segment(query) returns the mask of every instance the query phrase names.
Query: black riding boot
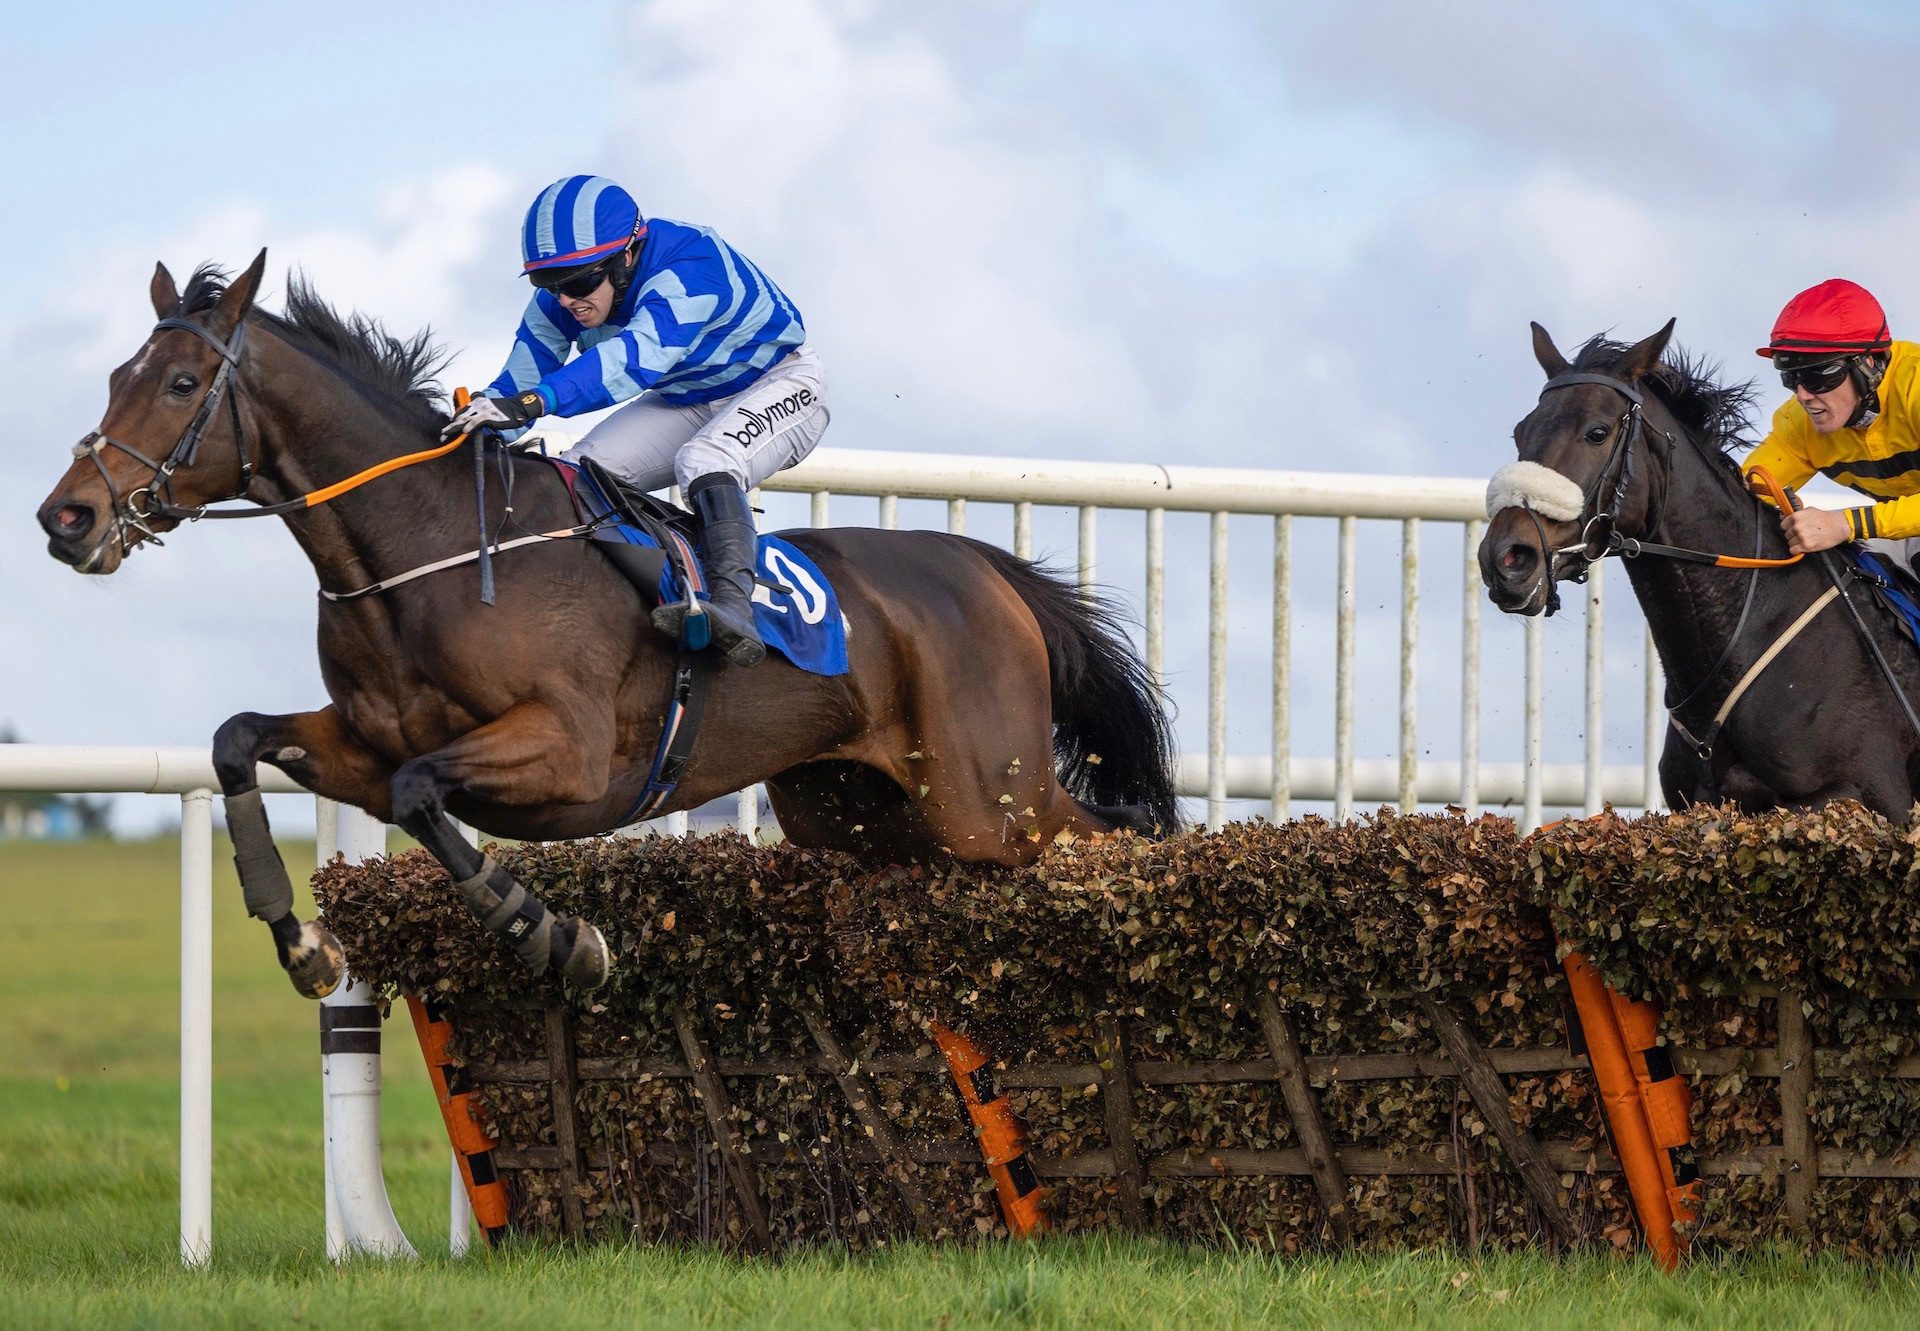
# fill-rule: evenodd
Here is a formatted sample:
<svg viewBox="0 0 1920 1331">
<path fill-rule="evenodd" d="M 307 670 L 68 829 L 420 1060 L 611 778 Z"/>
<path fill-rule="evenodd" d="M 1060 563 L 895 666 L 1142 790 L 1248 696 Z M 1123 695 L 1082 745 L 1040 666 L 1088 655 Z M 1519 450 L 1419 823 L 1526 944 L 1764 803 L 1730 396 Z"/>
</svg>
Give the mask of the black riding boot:
<svg viewBox="0 0 1920 1331">
<path fill-rule="evenodd" d="M 765 657 L 765 648 L 754 624 L 751 602 L 757 564 L 757 544 L 753 515 L 745 492 L 734 478 L 724 473 L 711 473 L 693 481 L 686 492 L 699 524 L 710 597 L 706 605 L 713 640 L 735 666 L 755 666 Z M 657 606 L 652 617 L 655 627 L 678 639 L 688 610 L 682 599 Z"/>
</svg>

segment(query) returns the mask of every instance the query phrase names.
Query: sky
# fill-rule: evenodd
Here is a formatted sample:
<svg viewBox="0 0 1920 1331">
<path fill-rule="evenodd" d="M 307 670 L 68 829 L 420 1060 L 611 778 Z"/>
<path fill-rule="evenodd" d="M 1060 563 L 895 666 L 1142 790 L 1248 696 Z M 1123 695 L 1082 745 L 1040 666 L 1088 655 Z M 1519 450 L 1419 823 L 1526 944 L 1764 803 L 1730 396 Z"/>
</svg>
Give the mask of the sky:
<svg viewBox="0 0 1920 1331">
<path fill-rule="evenodd" d="M 497 372 L 526 292 L 516 277 L 518 220 L 541 186 L 578 170 L 622 180 L 646 212 L 714 226 L 797 301 L 831 378 L 831 447 L 1483 477 L 1511 458 L 1510 430 L 1538 389 L 1526 323 L 1537 318 L 1567 347 L 1600 330 L 1635 339 L 1677 315 L 1677 340 L 1743 379 L 1786 297 L 1828 276 L 1851 276 L 1882 298 L 1897 336 L 1920 325 L 1920 147 L 1909 134 L 1920 12 L 1900 5 L 1379 1 L 1366 5 L 999 0 L 949 6 L 822 0 L 567 5 L 564 25 L 507 4 L 269 6 L 183 2 L 45 11 L 10 33 L 12 82 L 0 112 L 0 338 L 12 415 L 0 449 L 0 722 L 41 743 L 204 743 L 228 714 L 318 706 L 312 573 L 278 524 L 201 525 L 141 551 L 113 578 L 84 580 L 47 557 L 32 514 L 105 404 L 105 376 L 145 339 L 151 266 L 242 265 L 267 246 L 269 307 L 297 268 L 328 298 L 407 332 L 429 325 L 456 355 L 445 382 L 481 385 Z M 1266 527 L 1238 522 L 1234 544 L 1234 688 L 1230 748 L 1265 749 Z M 1170 663 L 1184 744 L 1204 739 L 1204 521 L 1169 528 L 1177 568 L 1199 591 L 1172 597 Z M 1634 762 L 1638 660 L 1630 605 L 1609 616 L 1609 745 Z M 1325 542 L 1302 530 L 1295 654 L 1324 661 L 1332 610 Z M 1422 651 L 1443 662 L 1459 607 L 1457 535 L 1433 533 L 1433 614 Z M 1394 689 L 1395 585 L 1375 579 L 1362 666 L 1376 697 Z M 1296 664 L 1302 752 L 1324 753 L 1325 669 Z M 1457 704 L 1441 671 L 1422 691 L 1422 744 L 1445 757 Z M 1102 574 L 1134 596 L 1137 533 L 1117 519 L 1102 527 Z M 1390 754 L 1391 706 L 1363 714 L 1363 754 Z M 1555 621 L 1555 677 L 1577 668 L 1579 629 Z M 1491 746 L 1518 722 L 1497 678 L 1488 703 Z M 1488 624 L 1490 675 L 1519 638 L 1514 624 Z M 1373 533 L 1363 558 L 1393 569 L 1391 534 Z M 1070 555 L 1071 524 L 1042 531 Z"/>
</svg>

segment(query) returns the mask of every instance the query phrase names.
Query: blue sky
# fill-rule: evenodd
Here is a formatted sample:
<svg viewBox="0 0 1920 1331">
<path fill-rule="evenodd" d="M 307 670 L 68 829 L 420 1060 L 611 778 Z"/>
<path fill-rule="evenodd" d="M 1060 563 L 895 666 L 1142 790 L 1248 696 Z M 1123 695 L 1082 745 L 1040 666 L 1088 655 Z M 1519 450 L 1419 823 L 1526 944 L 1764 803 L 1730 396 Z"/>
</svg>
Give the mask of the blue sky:
<svg viewBox="0 0 1920 1331">
<path fill-rule="evenodd" d="M 801 306 L 833 381 L 832 446 L 1483 476 L 1499 465 L 1537 384 L 1525 323 L 1539 318 L 1567 345 L 1605 328 L 1636 337 L 1678 314 L 1680 339 L 1744 377 L 1764 368 L 1750 355 L 1788 294 L 1830 275 L 1854 276 L 1882 296 L 1897 334 L 1920 328 L 1920 148 L 1909 142 L 1920 13 L 1907 6 L 1388 0 L 1363 6 L 1206 2 L 1180 6 L 1027 0 L 903 7 L 870 0 L 742 0 L 724 5 L 572 3 L 559 23 L 524 5 L 134 6 L 47 8 L 9 34 L 12 82 L 0 110 L 7 206 L 0 217 L 0 341 L 17 405 L 0 457 L 0 717 L 43 741 L 201 743 L 229 712 L 315 706 L 310 573 L 280 530 L 201 526 L 87 584 L 46 558 L 29 516 L 104 405 L 104 378 L 146 335 L 146 279 L 156 258 L 182 274 L 207 257 L 238 266 L 269 245 L 268 304 L 297 265 L 331 298 L 408 331 L 430 323 L 460 355 L 449 382 L 485 383 L 497 368 L 525 291 L 514 281 L 517 218 L 542 184 L 579 169 L 623 179 L 648 211 L 713 225 L 768 269 Z M 1234 749 L 1264 745 L 1263 643 L 1256 631 L 1235 636 Z M 1235 535 L 1236 614 L 1261 617 L 1262 535 Z M 1203 734 L 1192 623 L 1175 642 L 1189 743 Z M 1303 582 L 1299 656 L 1321 653 L 1327 592 Z M 1124 592 L 1136 537 L 1117 520 L 1100 546 Z M 1368 667 L 1392 693 L 1390 587 Z M 1436 684 L 1434 752 L 1449 754 L 1444 684 Z M 1610 723 L 1630 742 L 1639 722 L 1624 706 Z"/>
</svg>

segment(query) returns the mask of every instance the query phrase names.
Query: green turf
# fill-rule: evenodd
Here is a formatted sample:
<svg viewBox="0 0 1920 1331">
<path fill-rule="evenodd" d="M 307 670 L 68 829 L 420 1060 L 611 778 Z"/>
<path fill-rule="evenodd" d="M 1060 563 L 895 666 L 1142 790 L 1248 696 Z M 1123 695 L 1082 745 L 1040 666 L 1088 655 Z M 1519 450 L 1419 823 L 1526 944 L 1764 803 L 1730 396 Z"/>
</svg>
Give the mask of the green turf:
<svg viewBox="0 0 1920 1331">
<path fill-rule="evenodd" d="M 181 1271 L 176 1260 L 178 849 L 171 842 L 39 847 L 0 842 L 0 1046 L 0 1326 L 421 1326 L 458 1320 L 473 1327 L 602 1323 L 718 1327 L 1482 1326 L 1487 1327 L 1899 1327 L 1920 1324 L 1920 1282 L 1908 1271 L 1779 1256 L 1697 1265 L 1670 1279 L 1639 1260 L 1438 1254 L 1288 1261 L 1139 1242 L 1081 1240 L 940 1250 L 913 1247 L 858 1258 L 818 1252 L 771 1262 L 653 1249 L 511 1250 L 452 1261 L 331 1267 L 323 1257 L 315 1010 L 287 988 L 262 927 L 245 918 L 222 846 L 216 853 L 215 1257 L 210 1271 Z M 402 1224 L 424 1252 L 445 1253 L 447 1145 L 404 1023 L 392 1026 L 385 1133 L 389 1183 Z M 289 865 L 311 863 L 311 847 L 291 846 Z"/>
</svg>

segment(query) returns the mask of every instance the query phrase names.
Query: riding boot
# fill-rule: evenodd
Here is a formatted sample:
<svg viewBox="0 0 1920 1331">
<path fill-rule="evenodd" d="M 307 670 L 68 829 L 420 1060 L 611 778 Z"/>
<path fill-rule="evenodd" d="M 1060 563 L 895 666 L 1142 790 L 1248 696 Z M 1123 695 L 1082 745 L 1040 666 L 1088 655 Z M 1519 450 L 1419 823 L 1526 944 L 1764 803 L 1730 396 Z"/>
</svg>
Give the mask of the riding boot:
<svg viewBox="0 0 1920 1331">
<path fill-rule="evenodd" d="M 734 665 L 754 666 L 765 657 L 765 647 L 754 624 L 751 602 L 757 564 L 757 541 L 752 512 L 744 489 L 727 473 L 710 473 L 691 482 L 686 495 L 697 517 L 710 597 L 704 608 L 710 618 L 711 637 Z M 682 600 L 661 604 L 652 614 L 654 626 L 678 639 L 688 610 Z"/>
</svg>

